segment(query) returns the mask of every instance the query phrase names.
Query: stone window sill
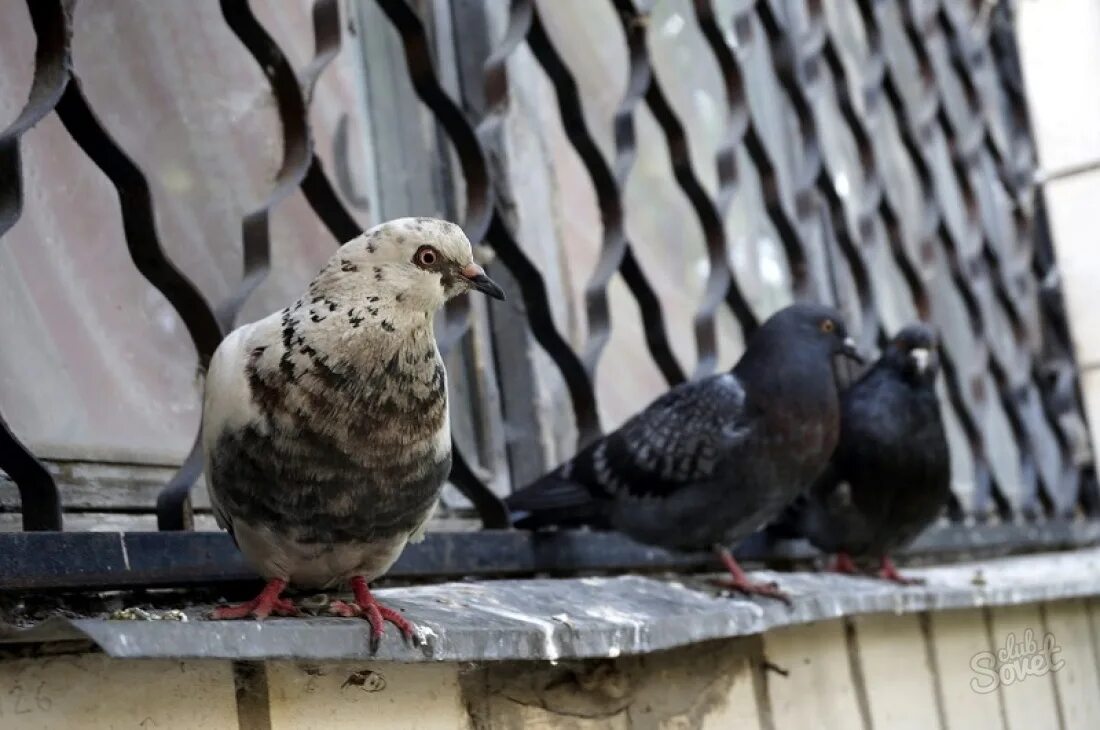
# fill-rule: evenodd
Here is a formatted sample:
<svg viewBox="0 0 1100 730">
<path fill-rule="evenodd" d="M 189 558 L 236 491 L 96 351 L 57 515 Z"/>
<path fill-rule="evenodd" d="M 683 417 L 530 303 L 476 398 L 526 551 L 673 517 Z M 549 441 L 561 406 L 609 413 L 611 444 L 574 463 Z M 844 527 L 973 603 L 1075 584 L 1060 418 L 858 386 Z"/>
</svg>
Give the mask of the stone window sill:
<svg viewBox="0 0 1100 730">
<path fill-rule="evenodd" d="M 1100 594 L 1100 547 L 908 570 L 909 574 L 926 579 L 926 585 L 902 588 L 873 579 L 811 573 L 755 572 L 755 577 L 777 580 L 793 597 L 793 607 L 765 599 L 749 600 L 716 592 L 699 576 L 665 579 L 637 576 L 459 582 L 379 590 L 377 595 L 387 604 L 400 609 L 420 626 L 422 644 L 416 648 L 403 645 L 395 629 L 390 626 L 377 654 L 371 655 L 365 621 L 333 618 L 303 618 L 224 622 L 203 621 L 206 607 L 189 608 L 181 614 L 150 613 L 165 620 L 117 620 L 105 616 L 81 618 L 54 616 L 34 626 L 21 628 L 0 625 L 0 646 L 76 642 L 118 658 L 174 658 L 351 660 L 368 659 L 408 662 L 448 662 L 579 659 L 650 653 L 708 640 L 762 633 L 775 628 L 846 616 L 885 612 L 906 613 L 1041 602 Z"/>
</svg>

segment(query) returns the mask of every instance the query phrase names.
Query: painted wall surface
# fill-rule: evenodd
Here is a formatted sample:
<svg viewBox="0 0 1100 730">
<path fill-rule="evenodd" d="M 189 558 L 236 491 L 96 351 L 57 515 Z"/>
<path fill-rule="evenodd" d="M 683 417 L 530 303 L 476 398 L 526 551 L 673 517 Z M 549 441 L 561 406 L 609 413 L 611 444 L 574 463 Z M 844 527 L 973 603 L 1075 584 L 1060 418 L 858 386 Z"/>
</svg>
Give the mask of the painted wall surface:
<svg viewBox="0 0 1100 730">
<path fill-rule="evenodd" d="M 997 729 L 1050 728 L 1092 730 L 1100 726 L 1100 598 L 1043 604 L 901 616 L 886 614 L 814 623 L 735 640 L 717 641 L 645 656 L 580 662 L 539 662 L 468 665 L 445 664 L 343 663 L 113 660 L 97 654 L 0 660 L 0 727 L 9 730 L 84 728 L 212 730 L 339 730 L 345 728 L 392 730 L 504 730 L 514 728 L 707 730 L 836 728 Z"/>
</svg>

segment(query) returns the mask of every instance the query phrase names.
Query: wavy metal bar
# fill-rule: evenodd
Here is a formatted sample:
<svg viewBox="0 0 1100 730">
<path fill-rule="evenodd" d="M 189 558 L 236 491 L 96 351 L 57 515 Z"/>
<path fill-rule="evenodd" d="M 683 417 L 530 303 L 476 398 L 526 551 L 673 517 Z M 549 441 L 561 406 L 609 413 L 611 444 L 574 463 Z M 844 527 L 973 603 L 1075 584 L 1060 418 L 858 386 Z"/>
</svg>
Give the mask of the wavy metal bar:
<svg viewBox="0 0 1100 730">
<path fill-rule="evenodd" d="M 505 205 L 499 190 L 492 205 L 488 202 L 493 192 L 486 149 L 494 149 L 494 165 L 506 165 L 504 156 L 495 152 L 503 120 L 507 112 L 508 86 L 505 60 L 526 34 L 532 15 L 530 0 L 511 0 L 508 29 L 504 40 L 486 63 L 484 73 L 487 110 L 475 129 L 443 88 L 434 69 L 427 32 L 415 10 L 404 0 L 376 0 L 401 37 L 411 78 L 418 95 L 435 116 L 456 149 L 465 179 L 468 197 L 468 233 L 474 241 L 487 240 L 504 264 L 516 278 L 535 339 L 555 363 L 561 372 L 569 392 L 581 442 L 586 443 L 600 435 L 593 385 L 580 359 L 557 329 L 551 314 L 545 282 L 537 267 L 526 254 L 511 232 Z M 494 168 L 494 175 L 504 173 Z"/>
<path fill-rule="evenodd" d="M 222 332 L 210 307 L 196 286 L 168 258 L 157 233 L 150 189 L 142 172 L 106 131 L 81 91 L 79 79 L 75 75 L 56 106 L 58 116 L 74 140 L 110 180 L 118 192 L 122 214 L 124 232 L 131 257 L 137 269 L 169 302 L 181 317 L 196 348 L 201 366 L 206 367 L 222 336 Z"/>
<path fill-rule="evenodd" d="M 316 51 L 299 84 L 298 78 L 281 51 L 256 20 L 246 2 L 223 2 L 222 9 L 227 22 L 260 64 L 272 85 L 284 131 L 284 160 L 276 179 L 276 186 L 262 207 L 246 216 L 243 226 L 244 276 L 241 286 L 220 309 L 220 323 L 226 330 L 231 329 L 237 314 L 250 293 L 265 278 L 269 265 L 270 239 L 268 220 L 270 210 L 300 185 L 309 203 L 339 243 L 359 234 L 360 229 L 334 192 L 312 150 L 308 127 L 306 99 L 311 98 L 317 79 L 338 52 L 340 45 L 339 9 L 335 0 L 318 0 L 313 9 Z M 186 504 L 190 491 L 202 472 L 201 437 L 197 435 L 191 450 L 180 470 L 157 496 L 158 528 L 164 530 L 183 530 L 191 527 Z"/>
<path fill-rule="evenodd" d="M 35 54 L 33 78 L 27 101 L 15 120 L 0 133 L 0 170 L 4 171 L 0 179 L 0 237 L 12 228 L 21 216 L 23 208 L 22 160 L 20 150 L 20 137 L 34 126 L 55 107 L 70 79 L 71 64 L 70 2 L 39 2 L 28 0 L 28 8 L 37 40 Z"/>
<path fill-rule="evenodd" d="M 275 185 L 261 205 L 246 215 L 242 223 L 243 259 L 243 275 L 239 287 L 218 309 L 218 318 L 225 330 L 231 330 L 243 304 L 254 289 L 265 279 L 270 267 L 270 242 L 269 219 L 271 210 L 299 187 L 307 172 L 312 156 L 305 101 L 298 77 L 283 53 L 252 12 L 247 0 L 221 0 L 220 5 L 226 23 L 254 58 L 270 84 L 282 128 L 283 154 L 281 165 L 275 176 Z"/>
<path fill-rule="evenodd" d="M 277 45 L 254 16 L 246 0 L 222 0 L 221 9 L 227 24 L 257 61 L 271 85 L 283 131 L 283 162 L 275 177 L 276 185 L 260 208 L 246 215 L 242 224 L 243 256 L 243 274 L 241 283 L 233 294 L 217 308 L 215 316 L 221 333 L 233 329 L 237 315 L 250 294 L 264 279 L 270 266 L 269 214 L 272 209 L 302 183 L 312 157 L 303 92 L 296 74 Z M 181 530 L 190 528 L 187 499 L 202 470 L 201 434 L 196 436 L 191 451 L 178 472 L 158 494 L 157 509 L 158 528 L 162 530 Z M 316 77 L 335 53 L 326 43 L 331 39 L 319 37 L 315 72 L 306 87 L 311 90 Z M 200 363 L 205 367 L 211 354 L 200 349 Z"/>
<path fill-rule="evenodd" d="M 739 183 L 735 151 L 738 145 L 743 144 L 759 175 L 766 212 L 780 237 L 792 276 L 795 297 L 799 299 L 809 298 L 809 276 L 804 242 L 783 200 L 775 164 L 770 155 L 748 108 L 743 71 L 739 59 L 730 47 L 722 30 L 715 11 L 713 0 L 695 0 L 694 7 L 697 21 L 704 37 L 720 69 L 725 91 L 729 122 L 727 129 L 728 138 L 718 162 L 720 173 L 725 169 L 730 180 L 718 204 L 721 216 L 725 217 Z M 751 39 L 747 30 L 753 0 L 748 0 L 743 7 L 735 8 L 730 20 L 735 32 L 745 36 L 742 40 L 747 44 Z"/>
<path fill-rule="evenodd" d="M 822 9 L 811 2 L 807 31 L 797 42 L 792 41 L 793 30 L 786 29 L 769 0 L 757 0 L 755 8 L 770 45 L 777 75 L 795 112 L 803 144 L 802 195 L 812 184 L 827 206 L 827 217 L 833 224 L 832 233 L 846 259 L 856 286 L 862 322 L 861 334 L 866 339 L 882 340 L 882 323 L 873 305 L 869 274 L 848 225 L 844 208 L 822 159 L 816 121 L 807 86 L 817 87 L 815 80 L 805 78 L 817 73 L 821 49 L 825 38 Z M 805 219 L 813 216 L 813 210 L 803 207 L 799 215 Z"/>
<path fill-rule="evenodd" d="M 702 230 L 708 257 L 708 274 L 703 297 L 694 317 L 694 330 L 697 352 L 697 360 L 693 378 L 699 378 L 714 372 L 717 366 L 717 332 L 716 317 L 718 308 L 727 298 L 745 337 L 756 328 L 757 320 L 730 272 L 722 212 L 706 191 L 693 167 L 686 130 L 667 97 L 655 73 L 650 72 L 644 98 L 664 136 L 674 177 L 691 206 Z M 633 0 L 613 0 L 625 34 L 647 26 L 649 2 L 640 4 Z M 734 159 L 735 151 L 728 144 L 718 151 L 719 196 L 727 207 L 732 200 L 735 171 L 730 161 Z"/>
<path fill-rule="evenodd" d="M 839 109 L 855 141 L 859 158 L 862 198 L 856 212 L 859 231 L 873 230 L 880 221 L 886 234 L 894 265 L 898 266 L 920 318 L 925 321 L 932 320 L 932 304 L 921 271 L 922 264 L 928 262 L 914 262 L 905 243 L 901 213 L 884 190 L 873 135 L 882 121 L 883 85 L 890 85 L 895 96 L 892 77 L 888 77 L 878 26 L 872 23 L 865 30 L 868 43 L 868 55 L 860 60 L 858 76 L 849 72 L 842 61 L 832 35 L 826 37 L 821 50 L 826 69 L 833 76 Z M 983 449 L 981 431 L 975 417 L 971 414 L 961 393 L 958 369 L 946 351 L 942 356 L 949 399 L 958 415 L 977 465 L 977 484 L 989 484 L 990 470 L 981 455 Z M 936 244 L 935 226 L 926 224 L 919 250 L 930 255 Z M 926 221 L 929 213 L 938 220 L 939 212 L 931 209 L 930 188 L 923 187 L 929 180 L 922 180 Z M 954 497 L 948 513 L 956 521 L 964 518 L 958 498 Z M 857 109 L 850 95 L 849 87 L 861 88 L 862 112 Z M 902 130 L 904 144 L 912 156 L 917 154 L 912 136 Z"/>
<path fill-rule="evenodd" d="M 432 113 L 451 141 L 454 148 L 465 184 L 465 217 L 462 226 L 467 236 L 475 245 L 484 239 L 491 214 L 492 185 L 486 163 L 473 130 L 469 125 L 460 107 L 450 98 L 435 73 L 430 40 L 415 10 L 379 0 L 378 5 L 386 14 L 401 37 L 411 81 L 418 96 Z M 437 335 L 441 349 L 448 352 L 468 330 L 469 302 L 463 298 L 449 303 L 445 311 L 443 328 Z"/>
<path fill-rule="evenodd" d="M 466 189 L 466 214 L 463 227 L 470 240 L 476 243 L 484 239 L 492 212 L 492 185 L 486 159 L 473 129 L 459 106 L 444 89 L 435 71 L 429 36 L 415 10 L 402 0 L 375 0 L 400 35 L 411 81 L 418 96 L 435 117 L 452 143 L 458 158 Z"/>
<path fill-rule="evenodd" d="M 324 71 L 339 53 L 342 37 L 338 0 L 316 0 L 312 9 L 316 53 L 299 76 L 303 103 L 301 129 L 307 146 L 308 166 L 299 183 L 308 203 L 339 244 L 359 235 L 361 228 L 343 204 L 325 173 L 320 159 L 313 152 L 308 121 L 308 107 L 312 102 L 317 82 Z M 450 480 L 473 504 L 486 528 L 503 527 L 509 525 L 506 507 L 473 472 L 457 444 L 452 443 L 453 465 Z M 464 299 L 459 303 L 451 303 L 448 307 L 443 328 L 438 337 L 441 350 L 448 351 L 468 330 L 468 302 Z M 477 192 L 468 190 L 468 211 L 476 210 Z M 286 58 L 271 40 L 271 52 Z M 264 60 L 257 56 L 257 61 L 264 65 Z M 288 103 L 288 109 L 295 108 L 293 103 Z M 298 172 L 289 172 L 288 179 Z"/>
<path fill-rule="evenodd" d="M 546 32 L 537 8 L 533 8 L 531 26 L 527 36 L 528 46 L 553 85 L 564 130 L 582 162 L 595 190 L 603 227 L 600 255 L 594 271 L 586 286 L 585 293 L 588 335 L 581 359 L 590 377 L 593 377 L 601 355 L 610 338 L 610 316 L 607 288 L 615 273 L 621 273 L 641 309 L 649 351 L 670 386 L 685 380 L 685 376 L 671 348 L 661 309 L 654 290 L 632 256 L 630 265 L 623 265 L 632 246 L 626 235 L 623 199 L 623 187 L 637 155 L 633 114 L 648 84 L 652 71 L 646 54 L 643 25 L 632 25 L 625 27 L 629 59 L 627 89 L 613 116 L 615 159 L 611 164 L 605 159 L 588 128 L 576 80 Z"/>
<path fill-rule="evenodd" d="M 201 368 L 207 366 L 223 334 L 221 327 L 211 307 L 195 285 L 168 258 L 157 233 L 151 193 L 147 181 L 141 171 L 106 131 L 81 91 L 76 75 L 66 89 L 57 106 L 58 116 L 74 140 L 110 180 L 118 192 L 128 250 L 137 269 L 169 302 L 183 321 L 195 346 Z M 188 491 L 202 469 L 197 437 L 190 454 L 158 498 L 158 523 L 180 530 L 186 524 L 185 503 Z"/>
<path fill-rule="evenodd" d="M 0 467 L 15 483 L 20 495 L 21 522 L 23 531 L 60 531 L 63 527 L 60 493 L 53 477 L 42 463 L 23 444 L 0 416 Z"/>
<path fill-rule="evenodd" d="M 274 189 L 263 206 L 246 217 L 244 224 L 245 275 L 241 287 L 223 310 L 225 317 L 234 317 L 248 295 L 265 276 L 269 263 L 270 242 L 268 228 L 268 212 L 299 185 L 311 207 L 340 244 L 361 233 L 360 227 L 344 206 L 324 172 L 320 159 L 313 154 L 308 125 L 308 105 L 319 77 L 339 52 L 341 41 L 339 5 L 335 0 L 318 0 L 313 7 L 315 54 L 299 79 L 282 52 L 258 23 L 245 2 L 232 3 L 227 1 L 222 4 L 227 21 L 256 59 L 268 77 L 277 101 L 284 132 L 284 160 Z M 485 527 L 502 527 L 508 524 L 507 512 L 502 503 L 473 473 L 457 445 L 453 445 L 454 467 L 451 478 L 456 487 L 473 503 Z M 464 334 L 468 326 L 465 303 L 456 316 L 455 308 L 450 308 L 440 340 L 441 348 L 448 349 Z M 179 502 L 191 485 L 169 485 L 158 501 L 158 514 L 163 501 L 165 510 L 171 512 L 169 504 Z M 477 215 L 479 194 L 475 186 L 469 186 L 467 211 Z"/>
<path fill-rule="evenodd" d="M 309 166 L 300 184 L 308 203 L 335 238 L 341 244 L 359 235 L 363 230 L 342 203 L 333 185 L 325 173 L 321 159 L 313 152 L 311 143 Z M 312 9 L 312 19 L 314 30 L 315 54 L 301 75 L 301 85 L 304 90 L 306 112 L 312 103 L 317 82 L 324 71 L 340 52 L 342 37 L 338 0 L 316 0 Z M 341 117 L 345 130 L 344 141 L 346 145 L 346 117 Z M 308 133 L 308 116 L 306 120 Z"/>
<path fill-rule="evenodd" d="M 344 206 L 324 172 L 321 161 L 312 151 L 308 169 L 300 184 L 310 205 L 340 244 L 360 234 L 361 229 Z M 315 40 L 315 55 L 300 76 L 307 107 L 312 101 L 314 90 L 319 77 L 339 52 L 342 37 L 340 24 L 339 3 L 335 0 L 316 0 L 312 12 Z M 452 443 L 453 464 L 450 480 L 472 502 L 485 528 L 505 527 L 509 524 L 507 511 L 500 499 L 478 478 L 470 467 L 457 443 Z M 448 307 L 443 330 L 439 335 L 440 347 L 445 352 L 455 345 L 468 329 L 468 303 L 464 300 L 458 305 L 453 304 Z M 468 190 L 468 212 L 471 201 L 476 206 L 476 191 L 472 193 Z M 308 135 L 308 119 L 306 129 Z"/>
<path fill-rule="evenodd" d="M 998 398 L 1007 418 L 1020 454 L 1020 466 L 1023 483 L 1018 494 L 1017 506 L 1025 516 L 1033 516 L 1043 510 L 1039 500 L 1041 491 L 1048 491 L 1036 466 L 1035 449 L 1023 417 L 1019 411 L 1009 366 L 1001 362 L 988 341 L 987 317 L 973 282 L 986 274 L 985 268 L 966 258 L 964 247 L 951 235 L 942 239 L 949 255 L 956 286 L 966 301 L 970 316 L 970 324 L 976 340 L 981 342 L 988 371 L 992 376 L 998 392 Z M 975 150 L 984 137 L 984 126 L 972 119 L 967 129 L 956 129 L 948 113 L 940 89 L 931 82 L 928 88 L 929 99 L 934 98 L 934 115 L 927 121 L 938 124 L 944 134 L 955 140 L 955 151 L 950 162 L 962 197 L 967 229 L 965 236 L 973 242 L 968 248 L 984 251 L 992 245 L 980 220 L 979 203 L 971 178 L 976 160 Z M 930 42 L 943 34 L 936 8 L 925 8 L 926 14 L 919 17 L 911 6 L 903 4 L 901 14 L 905 32 L 922 72 L 930 81 L 939 78 L 928 49 Z"/>
<path fill-rule="evenodd" d="M 1065 472 L 1060 500 L 1055 505 L 1056 516 L 1071 516 L 1079 502 L 1089 515 L 1097 514 L 1100 508 L 1092 451 L 1085 424 L 1083 399 L 1078 378 L 1076 361 L 1058 277 L 1056 261 L 1045 216 L 1042 195 L 1035 197 L 1035 209 L 1026 235 L 1032 245 L 1031 274 L 1039 283 L 1038 309 L 1044 350 L 1033 362 L 1031 377 L 1039 389 L 1044 412 L 1058 442 Z M 1011 111 L 1010 145 L 1027 148 L 1032 178 L 1036 161 L 1032 143 L 1033 136 L 1015 34 L 1014 3 L 1003 2 L 992 8 L 989 42 L 997 74 Z M 1077 469 L 1077 454 L 1083 450 L 1091 456 Z"/>
<path fill-rule="evenodd" d="M 0 133 L 0 239 L 16 224 L 23 212 L 24 197 L 20 138 L 55 107 L 70 80 L 71 64 L 71 2 L 58 1 L 52 2 L 28 0 L 28 8 L 36 38 L 33 81 L 26 102 L 16 119 Z M 62 530 L 62 517 L 59 490 L 52 476 L 41 462 L 25 447 L 0 415 L 0 468 L 14 480 L 19 491 L 23 530 Z"/>
<path fill-rule="evenodd" d="M 934 14 L 948 45 L 951 65 L 962 88 L 971 125 L 979 128 L 981 145 L 996 165 L 998 179 L 1012 203 L 1012 214 L 1016 252 L 1033 250 L 1035 236 L 1033 215 L 1035 156 L 1028 136 L 1020 134 L 1026 119 L 1026 107 L 1015 111 L 1014 125 L 1004 150 L 997 143 L 989 116 L 984 113 L 982 99 L 974 76 L 978 66 L 987 62 L 987 47 L 992 46 L 991 25 L 976 26 L 971 23 L 966 8 L 941 2 Z M 1058 419 L 1045 412 L 1043 422 L 1032 424 L 1024 415 L 1023 409 L 1035 394 L 1042 402 L 1046 379 L 1041 376 L 1030 343 L 1039 333 L 1032 330 L 1017 297 L 1010 290 L 1013 282 L 987 236 L 983 250 L 984 261 L 991 271 L 995 299 L 1011 324 L 1017 365 L 1022 362 L 1024 367 L 1005 368 L 1005 376 L 1011 380 L 1013 415 L 1019 419 L 1019 425 L 1032 452 L 1037 451 L 1034 429 L 1045 426 L 1058 442 L 1063 462 L 1068 465 L 1073 460 L 1070 447 L 1063 437 Z M 1072 469 L 1064 470 L 1057 484 L 1049 484 L 1039 477 L 1036 470 L 1041 492 L 1037 495 L 1047 513 L 1056 510 L 1063 515 L 1074 508 L 1080 482 Z M 973 166 L 976 160 L 966 155 L 968 165 Z M 974 38 L 973 31 L 981 31 L 981 38 Z M 1018 104 L 1022 98 L 1018 94 L 1013 101 Z"/>
<path fill-rule="evenodd" d="M 990 38 L 989 25 L 972 25 L 966 5 L 938 0 L 938 7 L 934 3 L 929 10 L 939 23 L 948 45 L 950 63 L 959 81 L 970 113 L 981 126 L 980 142 L 992 157 L 996 165 L 999 179 L 1013 203 L 1015 215 L 1024 220 L 1030 219 L 1028 201 L 1034 191 L 1034 157 L 1030 145 L 1010 144 L 1003 150 L 997 141 L 988 117 L 984 113 L 982 100 L 974 74 L 976 67 L 985 64 Z M 974 31 L 980 31 L 981 37 L 973 37 Z"/>
<path fill-rule="evenodd" d="M 920 238 L 921 257 L 925 263 L 932 259 L 939 240 L 950 236 L 934 192 L 935 180 L 920 142 L 924 139 L 924 125 L 913 122 L 900 90 L 895 70 L 887 63 L 882 36 L 875 13 L 877 0 L 860 0 L 858 5 L 869 52 L 861 64 L 867 80 L 863 85 L 864 113 L 872 128 L 882 123 L 883 98 L 891 108 L 898 122 L 898 129 L 904 149 L 917 174 L 922 202 L 922 220 L 924 225 Z M 988 499 L 994 499 L 1002 513 L 1008 509 L 990 466 L 984 433 L 963 392 L 964 385 L 960 371 L 951 354 L 944 349 L 941 353 L 948 397 L 963 429 L 975 464 L 975 512 L 984 513 Z M 892 206 L 888 195 L 883 195 L 879 208 L 886 226 L 893 259 L 902 271 L 920 313 L 926 318 L 931 316 L 931 305 L 917 262 L 912 261 L 904 242 L 900 212 Z M 923 106 L 913 118 L 926 121 L 934 114 L 926 92 Z M 871 150 L 869 139 L 867 146 L 861 145 L 861 150 Z M 834 73 L 839 59 L 833 59 Z M 826 62 L 830 58 L 826 48 Z M 952 275 L 960 274 L 955 268 Z"/>
</svg>

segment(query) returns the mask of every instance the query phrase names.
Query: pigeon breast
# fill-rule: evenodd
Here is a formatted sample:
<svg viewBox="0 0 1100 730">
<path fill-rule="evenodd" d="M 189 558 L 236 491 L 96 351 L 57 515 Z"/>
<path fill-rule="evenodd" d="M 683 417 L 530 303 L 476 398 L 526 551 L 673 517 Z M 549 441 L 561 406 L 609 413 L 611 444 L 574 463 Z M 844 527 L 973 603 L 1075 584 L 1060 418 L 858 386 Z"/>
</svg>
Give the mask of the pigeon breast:
<svg viewBox="0 0 1100 730">
<path fill-rule="evenodd" d="M 367 542 L 415 530 L 433 504 L 450 467 L 445 371 L 432 340 L 408 343 L 372 370 L 319 353 L 294 331 L 294 318 L 282 313 L 283 328 L 301 357 L 289 358 L 286 346 L 257 346 L 250 350 L 243 372 L 260 416 L 242 428 L 222 431 L 211 453 L 211 475 L 219 485 L 219 504 L 235 521 L 276 526 L 296 542 Z M 427 367 L 413 367 L 416 360 Z"/>
</svg>

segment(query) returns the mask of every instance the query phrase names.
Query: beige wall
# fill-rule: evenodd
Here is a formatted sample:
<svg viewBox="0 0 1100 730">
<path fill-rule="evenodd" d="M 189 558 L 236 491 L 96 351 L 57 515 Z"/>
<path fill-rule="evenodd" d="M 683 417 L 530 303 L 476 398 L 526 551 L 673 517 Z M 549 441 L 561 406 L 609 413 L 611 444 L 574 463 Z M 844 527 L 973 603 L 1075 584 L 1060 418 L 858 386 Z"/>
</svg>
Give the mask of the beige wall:
<svg viewBox="0 0 1100 730">
<path fill-rule="evenodd" d="M 101 728 L 272 730 L 365 728 L 434 730 L 532 728 L 766 729 L 940 728 L 1016 730 L 1054 728 L 1093 730 L 1100 726 L 1100 598 L 1025 606 L 898 616 L 886 614 L 815 623 L 737 640 L 713 642 L 647 656 L 580 662 L 467 665 L 352 662 L 323 664 L 287 661 L 262 664 L 203 661 L 112 660 L 97 654 L 0 660 L 0 726 L 5 730 Z M 970 685 L 981 678 L 970 668 L 974 655 L 1004 645 L 1010 633 L 1021 639 L 1030 628 L 1037 640 L 1050 631 L 1061 650 L 1054 659 L 1064 661 L 1059 670 L 979 694 Z"/>
<path fill-rule="evenodd" d="M 1095 82 L 1100 68 L 1100 4 L 1094 0 L 1026 0 L 1019 3 L 1018 35 L 1023 68 L 1041 169 L 1045 177 L 1053 177 L 1044 188 L 1075 347 L 1083 373 L 1083 381 L 1090 423 L 1100 425 L 1100 234 L 1096 213 L 1100 204 L 1100 86 Z M 1100 446 L 1099 432 L 1093 429 L 1094 446 Z"/>
</svg>

